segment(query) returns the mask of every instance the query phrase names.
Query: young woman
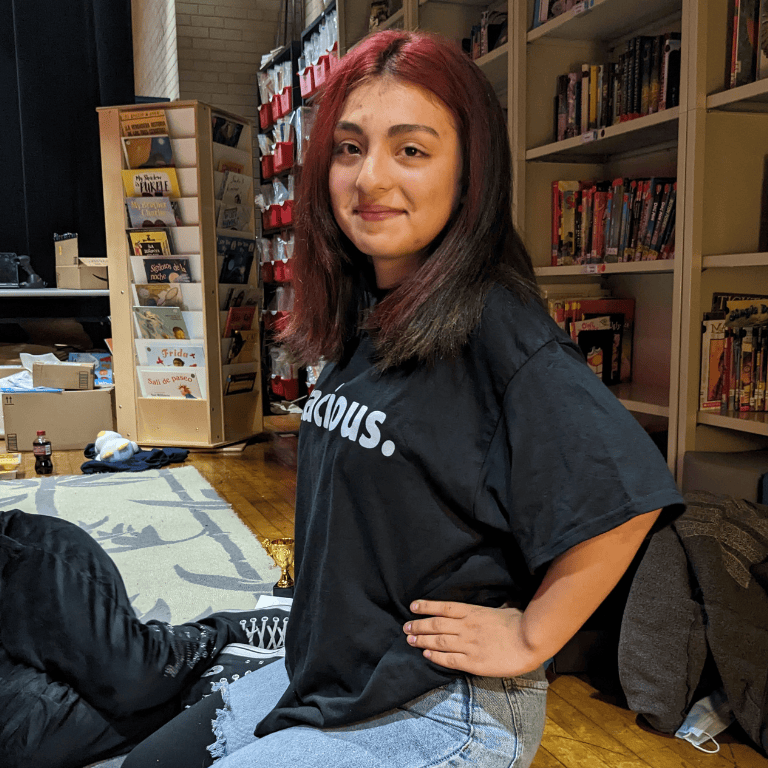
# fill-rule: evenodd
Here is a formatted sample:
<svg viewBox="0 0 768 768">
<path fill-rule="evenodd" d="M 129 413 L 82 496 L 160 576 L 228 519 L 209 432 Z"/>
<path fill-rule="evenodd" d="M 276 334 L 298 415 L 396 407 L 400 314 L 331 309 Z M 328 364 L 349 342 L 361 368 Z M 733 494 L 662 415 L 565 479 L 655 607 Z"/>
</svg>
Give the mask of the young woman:
<svg viewBox="0 0 768 768">
<path fill-rule="evenodd" d="M 510 154 L 504 117 L 494 93 L 479 69 L 454 45 L 430 35 L 388 31 L 370 37 L 346 55 L 324 90 L 301 178 L 296 239 L 296 310 L 282 338 L 302 361 L 329 360 L 302 414 L 296 508 L 296 585 L 284 665 L 273 664 L 222 689 L 176 719 L 131 753 L 124 767 L 215 765 L 223 768 L 310 766 L 412 768 L 461 765 L 529 766 L 543 733 L 546 687 L 543 664 L 570 638 L 615 585 L 658 516 L 682 512 L 680 497 L 662 458 L 642 429 L 587 367 L 579 351 L 549 318 L 539 299 L 531 262 L 511 223 Z"/>
</svg>

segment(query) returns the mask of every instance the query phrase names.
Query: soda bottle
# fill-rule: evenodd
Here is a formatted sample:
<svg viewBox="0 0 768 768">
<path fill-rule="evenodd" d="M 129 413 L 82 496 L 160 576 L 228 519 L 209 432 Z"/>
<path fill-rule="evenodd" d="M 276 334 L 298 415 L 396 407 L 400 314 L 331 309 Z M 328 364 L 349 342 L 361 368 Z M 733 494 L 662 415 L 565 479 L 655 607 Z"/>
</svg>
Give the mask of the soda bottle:
<svg viewBox="0 0 768 768">
<path fill-rule="evenodd" d="M 38 430 L 36 439 L 33 442 L 33 451 L 35 458 L 35 470 L 37 474 L 47 475 L 52 473 L 53 469 L 52 458 L 51 459 L 52 451 L 51 443 L 45 436 L 45 430 Z"/>
</svg>

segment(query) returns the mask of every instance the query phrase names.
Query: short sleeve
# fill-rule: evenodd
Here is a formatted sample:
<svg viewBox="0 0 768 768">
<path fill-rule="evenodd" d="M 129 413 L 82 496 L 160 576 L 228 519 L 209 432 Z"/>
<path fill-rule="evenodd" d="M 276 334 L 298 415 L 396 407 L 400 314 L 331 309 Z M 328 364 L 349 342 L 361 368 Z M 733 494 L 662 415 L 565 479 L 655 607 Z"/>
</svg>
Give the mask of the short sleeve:
<svg viewBox="0 0 768 768">
<path fill-rule="evenodd" d="M 543 345 L 513 376 L 505 392 L 500 420 L 490 446 L 482 477 L 482 499 L 478 499 L 478 515 L 497 519 L 502 515 L 516 540 L 531 572 L 579 543 L 614 528 L 637 515 L 663 508 L 665 522 L 683 512 L 684 504 L 661 452 L 634 418 L 585 363 L 579 351 L 565 341 L 553 340 Z"/>
</svg>

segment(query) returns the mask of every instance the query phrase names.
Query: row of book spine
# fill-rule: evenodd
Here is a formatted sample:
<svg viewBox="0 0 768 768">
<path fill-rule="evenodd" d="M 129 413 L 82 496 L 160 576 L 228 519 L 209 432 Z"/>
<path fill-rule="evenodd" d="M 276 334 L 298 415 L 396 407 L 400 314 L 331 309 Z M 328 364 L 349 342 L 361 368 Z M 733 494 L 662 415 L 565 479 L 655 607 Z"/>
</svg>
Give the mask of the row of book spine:
<svg viewBox="0 0 768 768">
<path fill-rule="evenodd" d="M 705 321 L 702 348 L 702 388 L 700 406 L 703 410 L 747 412 L 765 412 L 768 408 L 766 397 L 766 381 L 768 374 L 768 325 L 758 325 L 735 328 L 723 327 L 723 322 Z"/>
<path fill-rule="evenodd" d="M 625 53 L 620 54 L 618 61 L 604 64 L 584 63 L 579 72 L 572 72 L 558 76 L 555 100 L 555 140 L 559 141 L 667 109 L 679 105 L 681 44 L 680 33 L 670 32 L 657 36 L 638 36 L 627 41 Z"/>
<path fill-rule="evenodd" d="M 728 11 L 728 70 L 726 74 L 726 87 L 738 87 L 768 77 L 768 0 L 730 0 Z"/>
<path fill-rule="evenodd" d="M 552 217 L 551 266 L 670 259 L 674 257 L 675 221 L 677 186 L 675 178 L 626 179 L 618 178 L 611 181 L 552 181 Z"/>
</svg>

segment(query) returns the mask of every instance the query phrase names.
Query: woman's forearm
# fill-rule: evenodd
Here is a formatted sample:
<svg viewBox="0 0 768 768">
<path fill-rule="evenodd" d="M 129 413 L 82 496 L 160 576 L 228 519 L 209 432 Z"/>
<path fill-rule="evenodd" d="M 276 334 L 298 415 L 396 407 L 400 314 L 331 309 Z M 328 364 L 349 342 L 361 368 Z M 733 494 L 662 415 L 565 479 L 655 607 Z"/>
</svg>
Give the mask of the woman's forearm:
<svg viewBox="0 0 768 768">
<path fill-rule="evenodd" d="M 612 530 L 576 545 L 555 559 L 549 567 L 539 588 L 523 614 L 521 628 L 525 644 L 540 662 L 550 658 L 568 642 L 620 580 L 660 512 L 656 510 L 636 517 Z"/>
</svg>

